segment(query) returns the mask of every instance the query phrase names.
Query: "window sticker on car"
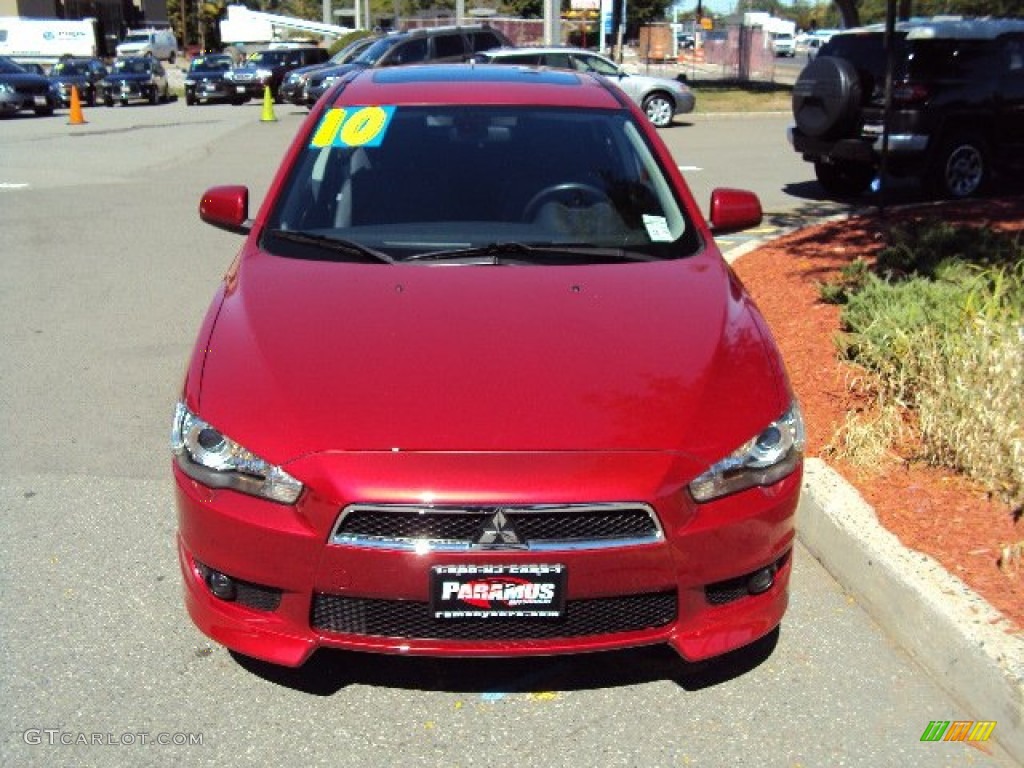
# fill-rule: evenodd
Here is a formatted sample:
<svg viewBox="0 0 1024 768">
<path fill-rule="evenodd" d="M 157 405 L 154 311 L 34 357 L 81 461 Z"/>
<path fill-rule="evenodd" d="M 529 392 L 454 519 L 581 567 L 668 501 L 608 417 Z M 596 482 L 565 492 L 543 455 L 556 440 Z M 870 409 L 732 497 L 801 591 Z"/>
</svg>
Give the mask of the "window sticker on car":
<svg viewBox="0 0 1024 768">
<path fill-rule="evenodd" d="M 395 106 L 365 106 L 361 107 L 332 108 L 325 113 L 313 135 L 311 142 L 312 148 L 339 147 L 380 146 L 395 111 Z"/>
<path fill-rule="evenodd" d="M 671 242 L 673 238 L 665 217 L 643 214 L 643 222 L 649 236 L 653 242 Z"/>
</svg>

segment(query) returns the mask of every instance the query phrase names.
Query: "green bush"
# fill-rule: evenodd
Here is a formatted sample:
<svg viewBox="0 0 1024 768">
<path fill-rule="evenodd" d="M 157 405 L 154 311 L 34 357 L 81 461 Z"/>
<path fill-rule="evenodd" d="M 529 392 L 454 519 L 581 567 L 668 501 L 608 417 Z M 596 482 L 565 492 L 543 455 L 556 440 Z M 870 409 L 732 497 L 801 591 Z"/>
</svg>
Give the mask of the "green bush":
<svg viewBox="0 0 1024 768">
<path fill-rule="evenodd" d="M 1024 504 L 1024 246 L 1019 239 L 985 230 L 934 223 L 896 229 L 869 274 L 858 267 L 825 290 L 845 299 L 838 343 L 842 355 L 876 374 L 881 409 L 897 406 L 912 411 L 920 428 L 925 459 L 969 474 L 1011 504 Z"/>
</svg>

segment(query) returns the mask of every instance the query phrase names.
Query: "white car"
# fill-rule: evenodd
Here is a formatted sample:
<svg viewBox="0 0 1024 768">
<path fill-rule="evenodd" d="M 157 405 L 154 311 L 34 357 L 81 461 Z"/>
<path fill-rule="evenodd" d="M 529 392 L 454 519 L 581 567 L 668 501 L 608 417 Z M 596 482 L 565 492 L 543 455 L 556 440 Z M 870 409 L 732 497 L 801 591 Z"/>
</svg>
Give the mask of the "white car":
<svg viewBox="0 0 1024 768">
<path fill-rule="evenodd" d="M 173 32 L 169 29 L 145 29 L 130 31 L 116 47 L 117 57 L 142 56 L 150 55 L 155 58 L 173 63 L 177 52 L 177 41 Z"/>
<path fill-rule="evenodd" d="M 476 54 L 476 61 L 484 63 L 509 64 L 524 66 L 542 66 L 601 74 L 614 82 L 641 107 L 655 126 L 661 128 L 669 125 L 675 115 L 692 112 L 695 106 L 695 94 L 681 81 L 626 72 L 608 58 L 587 50 L 567 47 L 523 47 L 493 49 Z"/>
<path fill-rule="evenodd" d="M 794 35 L 787 32 L 772 33 L 772 46 L 775 57 L 793 57 L 796 53 L 796 45 Z"/>
</svg>

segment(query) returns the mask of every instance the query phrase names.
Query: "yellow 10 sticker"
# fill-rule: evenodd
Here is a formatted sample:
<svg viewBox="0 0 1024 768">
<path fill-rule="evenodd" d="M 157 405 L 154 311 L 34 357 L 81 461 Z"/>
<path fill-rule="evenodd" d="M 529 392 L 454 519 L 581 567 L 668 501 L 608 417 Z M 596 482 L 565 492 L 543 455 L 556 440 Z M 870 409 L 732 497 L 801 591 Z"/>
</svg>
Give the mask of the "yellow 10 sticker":
<svg viewBox="0 0 1024 768">
<path fill-rule="evenodd" d="M 369 146 L 375 147 L 381 144 L 395 110 L 395 106 L 366 106 L 362 107 L 332 108 L 325 113 L 313 135 L 310 146 L 314 148 L 322 148 L 330 146 L 347 147 Z"/>
</svg>

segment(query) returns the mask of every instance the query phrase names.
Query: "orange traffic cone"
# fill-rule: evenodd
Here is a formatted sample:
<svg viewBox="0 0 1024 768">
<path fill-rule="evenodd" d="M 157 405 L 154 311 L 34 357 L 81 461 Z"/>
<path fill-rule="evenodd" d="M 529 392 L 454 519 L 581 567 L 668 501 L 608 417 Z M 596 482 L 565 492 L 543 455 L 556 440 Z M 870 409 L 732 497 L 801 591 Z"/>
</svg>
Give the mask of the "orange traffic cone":
<svg viewBox="0 0 1024 768">
<path fill-rule="evenodd" d="M 87 122 L 84 118 L 81 102 L 77 87 L 73 85 L 71 93 L 69 125 L 79 125 Z"/>
<path fill-rule="evenodd" d="M 272 122 L 277 120 L 273 107 L 273 98 L 270 86 L 266 86 L 265 88 L 263 108 L 261 119 L 262 122 Z"/>
</svg>

